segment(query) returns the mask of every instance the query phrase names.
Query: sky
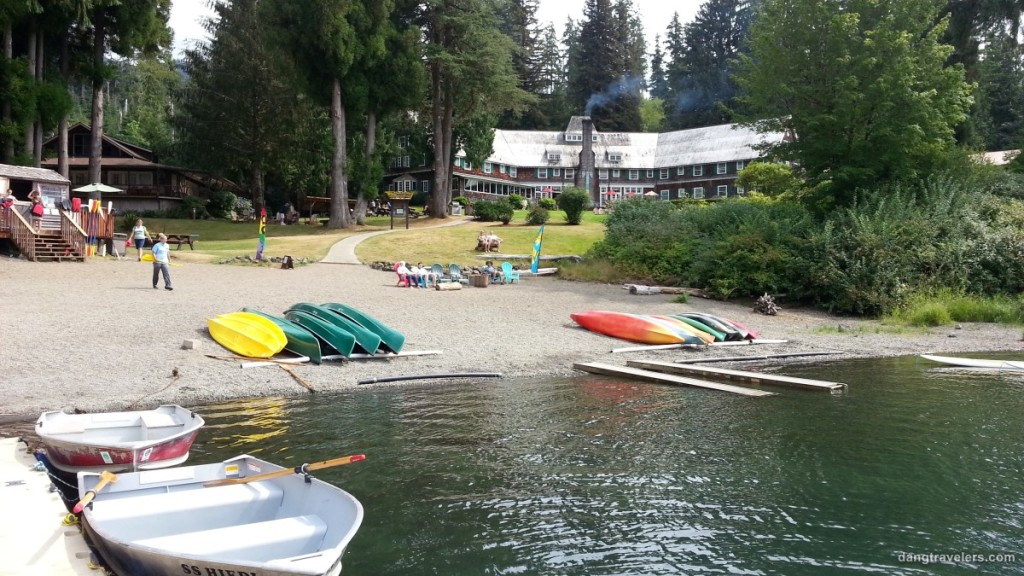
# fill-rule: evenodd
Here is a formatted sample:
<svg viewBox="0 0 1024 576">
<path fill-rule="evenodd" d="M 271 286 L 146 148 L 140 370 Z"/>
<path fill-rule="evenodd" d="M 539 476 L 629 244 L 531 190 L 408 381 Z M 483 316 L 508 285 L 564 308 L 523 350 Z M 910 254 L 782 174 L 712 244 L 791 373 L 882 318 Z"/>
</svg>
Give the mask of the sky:
<svg viewBox="0 0 1024 576">
<path fill-rule="evenodd" d="M 633 0 L 633 4 L 639 12 L 645 28 L 645 36 L 650 46 L 656 33 L 663 38 L 667 27 L 674 13 L 678 13 L 682 23 L 691 21 L 704 0 Z M 174 51 L 177 55 L 197 40 L 205 37 L 205 33 L 199 22 L 202 17 L 211 15 L 212 11 L 206 5 L 208 0 L 172 0 L 172 5 L 169 24 L 175 33 Z M 575 21 L 582 21 L 582 13 L 585 0 L 540 0 L 537 18 L 541 24 L 552 23 L 560 37 L 566 20 L 571 17 Z"/>
</svg>

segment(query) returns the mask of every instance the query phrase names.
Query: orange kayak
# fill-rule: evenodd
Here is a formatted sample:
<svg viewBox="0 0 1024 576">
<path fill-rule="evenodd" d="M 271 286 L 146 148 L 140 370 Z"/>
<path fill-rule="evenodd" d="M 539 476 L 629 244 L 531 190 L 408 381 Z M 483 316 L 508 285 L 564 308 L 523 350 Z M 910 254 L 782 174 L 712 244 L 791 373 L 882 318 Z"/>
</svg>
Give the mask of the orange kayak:
<svg viewBox="0 0 1024 576">
<path fill-rule="evenodd" d="M 634 342 L 649 344 L 677 344 L 684 343 L 688 340 L 666 323 L 626 313 L 593 310 L 570 314 L 570 316 L 577 324 L 591 331 Z"/>
</svg>

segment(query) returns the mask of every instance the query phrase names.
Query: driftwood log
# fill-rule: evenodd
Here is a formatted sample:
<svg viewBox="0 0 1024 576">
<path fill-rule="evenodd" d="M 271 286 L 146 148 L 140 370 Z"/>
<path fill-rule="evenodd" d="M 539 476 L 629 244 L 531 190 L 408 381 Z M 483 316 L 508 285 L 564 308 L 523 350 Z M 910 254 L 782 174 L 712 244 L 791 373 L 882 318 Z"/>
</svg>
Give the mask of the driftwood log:
<svg viewBox="0 0 1024 576">
<path fill-rule="evenodd" d="M 435 289 L 439 291 L 462 290 L 462 285 L 458 282 L 440 282 L 436 284 Z"/>
<path fill-rule="evenodd" d="M 704 298 L 709 298 L 703 290 L 694 288 L 679 287 L 648 286 L 644 285 L 628 284 L 623 287 L 629 290 L 630 294 L 641 295 L 676 294 L 686 294 L 692 296 Z"/>
</svg>

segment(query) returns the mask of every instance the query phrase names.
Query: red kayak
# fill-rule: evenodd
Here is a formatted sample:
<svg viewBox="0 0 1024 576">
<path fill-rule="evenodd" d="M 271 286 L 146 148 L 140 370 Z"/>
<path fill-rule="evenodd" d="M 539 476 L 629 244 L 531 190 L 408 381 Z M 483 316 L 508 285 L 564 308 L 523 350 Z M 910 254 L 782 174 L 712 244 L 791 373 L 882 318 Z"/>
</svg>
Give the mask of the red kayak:
<svg viewBox="0 0 1024 576">
<path fill-rule="evenodd" d="M 570 314 L 571 318 L 578 324 L 586 329 L 606 335 L 630 341 L 647 344 L 678 344 L 686 342 L 685 338 L 665 323 L 651 319 L 647 319 L 631 314 L 615 312 L 591 310 L 583 312 Z"/>
</svg>

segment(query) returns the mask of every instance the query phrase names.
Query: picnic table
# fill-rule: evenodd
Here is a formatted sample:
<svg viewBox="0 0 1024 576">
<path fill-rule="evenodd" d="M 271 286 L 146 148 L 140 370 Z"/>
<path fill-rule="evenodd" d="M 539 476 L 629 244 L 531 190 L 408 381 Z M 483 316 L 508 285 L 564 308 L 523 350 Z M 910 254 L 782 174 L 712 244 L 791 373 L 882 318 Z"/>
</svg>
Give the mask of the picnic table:
<svg viewBox="0 0 1024 576">
<path fill-rule="evenodd" d="M 194 244 L 199 235 L 197 234 L 165 234 L 168 245 L 176 245 L 179 251 L 183 243 L 189 246 L 190 250 L 194 250 Z M 151 236 L 145 244 L 147 247 L 151 247 L 156 242 L 154 237 Z"/>
</svg>

